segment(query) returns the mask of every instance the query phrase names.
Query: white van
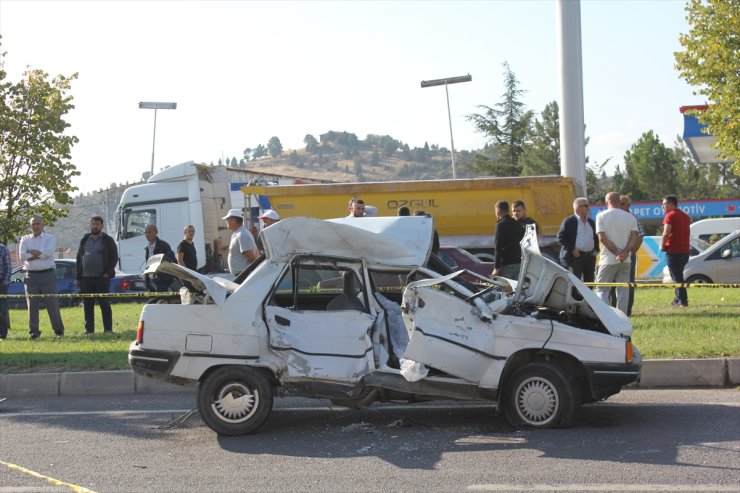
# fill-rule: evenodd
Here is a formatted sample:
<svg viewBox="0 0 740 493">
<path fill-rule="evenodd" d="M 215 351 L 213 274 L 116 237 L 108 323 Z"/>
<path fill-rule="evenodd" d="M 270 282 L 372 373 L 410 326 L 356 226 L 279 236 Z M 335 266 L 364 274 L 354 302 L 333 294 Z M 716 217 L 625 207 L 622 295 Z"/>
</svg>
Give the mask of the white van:
<svg viewBox="0 0 740 493">
<path fill-rule="evenodd" d="M 690 225 L 690 236 L 710 243 L 716 241 L 740 228 L 740 216 L 736 217 L 703 219 L 695 222 Z"/>
</svg>

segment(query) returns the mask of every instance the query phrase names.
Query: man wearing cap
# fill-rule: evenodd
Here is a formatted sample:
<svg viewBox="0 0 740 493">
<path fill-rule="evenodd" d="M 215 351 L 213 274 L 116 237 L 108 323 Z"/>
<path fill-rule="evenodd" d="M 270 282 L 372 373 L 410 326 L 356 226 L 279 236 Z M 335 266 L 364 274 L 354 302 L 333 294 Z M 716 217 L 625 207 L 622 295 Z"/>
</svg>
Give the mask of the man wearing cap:
<svg viewBox="0 0 740 493">
<path fill-rule="evenodd" d="M 279 214 L 275 211 L 271 209 L 267 209 L 257 218 L 262 220 L 264 225 L 263 229 L 268 227 L 280 220 Z M 261 239 L 258 234 L 255 238 L 256 238 L 256 245 L 259 252 L 264 252 L 264 247 L 261 241 Z"/>
<path fill-rule="evenodd" d="M 266 209 L 262 215 L 258 216 L 258 220 L 259 219 L 263 220 L 264 226 L 265 228 L 270 226 L 280 220 L 279 214 L 275 211 L 271 209 Z"/>
<path fill-rule="evenodd" d="M 256 259 L 258 254 L 252 234 L 244 227 L 243 222 L 244 222 L 241 209 L 230 209 L 226 216 L 223 217 L 232 233 L 229 249 L 228 262 L 229 271 L 235 276 L 246 269 L 250 263 Z"/>
</svg>

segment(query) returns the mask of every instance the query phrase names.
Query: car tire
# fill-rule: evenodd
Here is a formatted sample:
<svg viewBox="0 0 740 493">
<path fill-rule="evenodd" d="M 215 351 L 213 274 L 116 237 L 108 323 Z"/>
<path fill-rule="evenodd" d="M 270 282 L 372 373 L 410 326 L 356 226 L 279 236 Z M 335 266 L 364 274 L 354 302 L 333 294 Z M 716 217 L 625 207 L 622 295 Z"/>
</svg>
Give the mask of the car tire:
<svg viewBox="0 0 740 493">
<path fill-rule="evenodd" d="M 559 364 L 551 362 L 534 362 L 524 365 L 515 371 L 505 386 L 502 405 L 505 417 L 512 426 L 524 426 L 534 428 L 565 428 L 573 426 L 579 418 L 581 402 L 580 389 L 575 380 L 567 374 Z"/>
<path fill-rule="evenodd" d="M 251 433 L 258 429 L 268 417 L 272 409 L 273 401 L 273 394 L 271 386 L 267 379 L 260 371 L 251 368 L 229 367 L 222 367 L 211 373 L 200 382 L 197 398 L 198 409 L 203 420 L 211 429 L 221 435 L 243 435 Z"/>
<path fill-rule="evenodd" d="M 712 280 L 708 277 L 704 275 L 694 275 L 685 280 L 686 284 L 695 284 L 712 283 Z"/>
</svg>

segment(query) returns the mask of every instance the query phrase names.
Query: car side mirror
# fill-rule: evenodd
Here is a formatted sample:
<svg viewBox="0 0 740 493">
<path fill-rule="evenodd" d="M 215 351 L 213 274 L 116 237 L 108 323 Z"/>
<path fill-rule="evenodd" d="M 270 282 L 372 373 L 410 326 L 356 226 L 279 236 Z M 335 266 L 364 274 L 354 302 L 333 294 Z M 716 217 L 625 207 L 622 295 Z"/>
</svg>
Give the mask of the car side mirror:
<svg viewBox="0 0 740 493">
<path fill-rule="evenodd" d="M 731 258 L 732 254 L 732 250 L 728 248 L 722 251 L 721 258 L 725 259 L 730 258 Z"/>
</svg>

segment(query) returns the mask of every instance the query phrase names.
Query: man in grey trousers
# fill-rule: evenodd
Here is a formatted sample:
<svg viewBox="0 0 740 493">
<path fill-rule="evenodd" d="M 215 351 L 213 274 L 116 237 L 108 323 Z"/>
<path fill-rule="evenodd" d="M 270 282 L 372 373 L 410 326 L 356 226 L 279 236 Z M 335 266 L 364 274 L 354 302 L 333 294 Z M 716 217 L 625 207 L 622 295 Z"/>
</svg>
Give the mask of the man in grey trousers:
<svg viewBox="0 0 740 493">
<path fill-rule="evenodd" d="M 43 219 L 39 216 L 33 216 L 29 221 L 32 233 L 21 237 L 18 249 L 19 259 L 23 261 L 25 290 L 27 295 L 54 295 L 58 294 L 56 281 L 54 255 L 56 248 L 54 236 L 43 231 L 44 226 Z M 55 296 L 44 297 L 44 303 L 46 307 L 52 327 L 57 337 L 62 337 L 64 333 L 64 327 L 59 307 L 59 299 Z M 40 297 L 27 297 L 29 329 L 31 339 L 37 339 L 41 334 L 39 326 L 39 307 Z"/>
</svg>

